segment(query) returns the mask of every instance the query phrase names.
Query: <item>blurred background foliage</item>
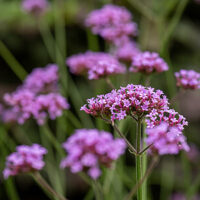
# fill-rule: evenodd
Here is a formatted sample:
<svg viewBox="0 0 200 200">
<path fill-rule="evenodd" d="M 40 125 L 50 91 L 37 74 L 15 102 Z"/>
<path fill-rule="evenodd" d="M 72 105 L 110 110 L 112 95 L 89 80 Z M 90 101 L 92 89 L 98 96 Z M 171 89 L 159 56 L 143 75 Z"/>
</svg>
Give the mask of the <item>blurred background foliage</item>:
<svg viewBox="0 0 200 200">
<path fill-rule="evenodd" d="M 153 76 L 151 86 L 161 89 L 171 98 L 175 95 L 176 89 L 173 73 L 183 68 L 188 69 L 193 69 L 199 72 L 200 62 L 200 4 L 192 0 L 117 0 L 113 1 L 105 0 L 60 0 L 62 4 L 62 8 L 57 5 L 57 1 L 52 1 L 47 13 L 41 18 L 39 23 L 31 16 L 24 12 L 21 8 L 21 0 L 0 0 L 0 40 L 22 65 L 27 72 L 31 72 L 33 68 L 44 66 L 49 63 L 56 62 L 49 55 L 45 45 L 45 33 L 46 28 L 50 30 L 53 36 L 56 37 L 56 25 L 60 15 L 64 21 L 66 53 L 67 56 L 88 50 L 88 49 L 106 51 L 106 45 L 102 38 L 91 35 L 90 31 L 84 27 L 84 20 L 87 14 L 92 10 L 99 8 L 108 3 L 113 3 L 124 6 L 131 11 L 133 15 L 133 19 L 138 25 L 139 34 L 136 40 L 142 50 L 158 51 L 167 61 L 170 66 L 170 71 L 162 74 Z M 153 173 L 149 182 L 153 192 L 149 195 L 149 199 L 159 199 L 163 200 L 168 199 L 173 192 L 184 192 L 189 185 L 194 181 L 200 167 L 199 161 L 190 164 L 182 162 L 182 155 L 178 156 L 167 156 L 163 157 L 159 165 Z M 72 79 L 68 80 L 67 95 L 72 106 L 72 111 L 79 117 L 78 108 L 84 103 L 86 98 L 109 91 L 102 80 L 95 81 L 88 81 L 83 78 L 71 76 Z M 189 122 L 189 126 L 185 132 L 190 144 L 194 143 L 200 149 L 200 141 L 199 137 L 200 123 L 200 95 L 198 91 L 196 92 L 187 92 L 179 97 L 178 101 L 180 101 L 179 110 L 181 114 L 185 115 Z M 68 171 L 66 176 L 60 173 L 50 174 L 56 170 L 49 164 L 46 176 L 53 186 L 58 191 L 65 189 L 65 177 L 67 177 L 67 189 L 70 199 L 88 199 L 92 199 L 92 195 L 87 185 L 79 177 L 74 178 Z M 19 192 L 20 198 L 25 200 L 38 199 L 48 199 L 36 185 L 26 176 L 16 178 L 17 186 L 17 190 L 14 186 L 12 178 L 0 184 L 0 199 L 11 199 L 18 200 L 17 193 L 15 197 L 15 189 Z M 131 156 L 127 154 L 126 158 L 127 166 L 122 166 L 122 160 L 119 161 L 112 184 L 113 188 L 110 199 L 122 199 L 120 195 L 125 194 L 124 187 L 130 189 L 134 182 L 131 168 L 133 164 Z M 20 80 L 11 69 L 3 56 L 0 56 L 0 98 L 6 92 L 12 91 L 20 84 Z M 31 131 L 28 123 L 22 127 L 17 127 L 9 128 L 9 136 L 17 138 L 18 143 L 29 140 L 33 142 L 39 142 L 36 132 L 49 130 L 38 130 L 38 128 L 34 123 L 30 122 L 33 128 Z M 51 124 L 52 131 L 60 132 L 59 138 L 59 142 L 62 143 L 66 137 L 65 132 L 70 135 L 76 127 L 64 118 L 61 118 Z M 91 128 L 95 122 L 98 127 L 110 130 L 108 126 L 98 120 L 88 119 L 86 115 L 81 114 L 80 120 L 81 124 L 79 128 L 84 127 Z M 7 136 L 5 139 L 10 148 L 6 148 L 1 144 L 0 156 L 5 156 L 7 152 L 14 149 L 15 144 Z M 127 131 L 134 132 L 134 123 L 126 127 L 127 123 L 120 125 Z M 120 76 L 112 79 L 118 88 L 123 81 L 119 82 Z M 132 82 L 135 83 L 139 80 L 139 76 L 132 76 Z M 5 50 L 0 42 L 0 55 Z M 80 97 L 74 90 L 74 83 L 78 90 Z M 62 177 L 62 185 L 58 184 L 59 178 L 57 177 Z M 62 124 L 57 130 L 55 123 Z M 4 163 L 0 162 L 0 168 L 3 169 Z M 119 180 L 123 180 L 124 188 L 121 184 Z M 195 191 L 200 190 L 199 183 Z M 51 155 L 54 155 L 54 149 L 52 149 Z M 54 157 L 49 156 L 50 162 Z M 1 133 L 6 129 L 1 128 Z M 28 134 L 28 140 L 24 135 Z M 105 171 L 104 176 L 108 173 Z M 128 137 L 132 137 L 130 133 Z"/>
</svg>

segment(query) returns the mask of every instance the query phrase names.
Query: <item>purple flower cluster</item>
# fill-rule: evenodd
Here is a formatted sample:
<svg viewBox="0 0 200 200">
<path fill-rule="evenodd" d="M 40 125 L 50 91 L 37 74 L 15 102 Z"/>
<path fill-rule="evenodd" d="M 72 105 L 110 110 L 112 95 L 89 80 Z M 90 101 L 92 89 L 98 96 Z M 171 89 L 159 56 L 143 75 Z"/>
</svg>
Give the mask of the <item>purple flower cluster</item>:
<svg viewBox="0 0 200 200">
<path fill-rule="evenodd" d="M 145 117 L 147 117 L 146 121 L 147 125 L 147 128 L 153 128 L 158 125 L 160 125 L 161 122 L 165 122 L 169 124 L 169 126 L 173 127 L 174 126 L 178 128 L 181 132 L 184 128 L 184 126 L 188 125 L 188 123 L 185 118 L 185 117 L 179 114 L 179 113 L 172 109 L 166 109 L 168 110 L 160 111 L 154 110 L 149 114 Z"/>
<path fill-rule="evenodd" d="M 37 144 L 33 144 L 32 146 L 22 145 L 18 146 L 16 149 L 17 151 L 8 156 L 6 162 L 6 167 L 3 172 L 4 178 L 6 179 L 10 176 L 14 176 L 19 174 L 20 173 L 28 172 L 32 172 L 40 170 L 44 167 L 45 164 L 43 160 L 43 156 L 47 153 L 47 150 L 43 147 Z"/>
<path fill-rule="evenodd" d="M 74 55 L 68 58 L 66 62 L 66 63 L 69 67 L 71 72 L 78 75 L 82 75 L 86 73 L 88 73 L 88 78 L 91 79 L 99 79 L 100 77 L 104 77 L 113 74 L 125 73 L 125 67 L 121 64 L 120 64 L 116 58 L 109 54 L 100 52 L 92 52 L 88 51 L 88 52 L 82 54 Z"/>
<path fill-rule="evenodd" d="M 103 166 L 109 167 L 113 161 L 118 159 L 120 155 L 124 153 L 126 145 L 123 139 L 113 139 L 113 136 L 109 133 L 104 131 L 100 131 L 95 129 L 79 129 L 71 136 L 68 139 L 63 145 L 68 155 L 61 163 L 61 168 L 70 167 L 72 173 L 77 173 L 81 171 L 86 171 L 91 178 L 96 179 L 101 175 L 100 165 L 105 165 Z"/>
<path fill-rule="evenodd" d="M 24 82 L 23 87 L 23 88 L 33 92 L 36 93 L 41 93 L 54 92 L 58 90 L 57 86 L 58 80 L 58 66 L 55 64 L 50 64 L 43 68 L 37 68 L 32 71 L 30 75 L 28 75 Z"/>
<path fill-rule="evenodd" d="M 51 64 L 53 65 L 48 65 L 44 68 L 38 68 L 33 71 L 25 80 L 23 85 L 14 92 L 10 94 L 5 94 L 4 99 L 5 103 L 10 107 L 4 110 L 2 118 L 4 122 L 12 122 L 17 121 L 20 125 L 30 118 L 34 118 L 39 125 L 43 124 L 48 115 L 53 121 L 57 117 L 62 115 L 62 111 L 65 109 L 69 109 L 69 105 L 64 97 L 61 96 L 58 92 L 58 86 L 57 88 L 58 80 L 58 66 Z"/>
<path fill-rule="evenodd" d="M 175 75 L 177 83 L 177 86 L 180 87 L 181 87 L 185 89 L 199 89 L 200 87 L 200 73 L 196 72 L 193 70 L 180 70 L 180 72 L 176 72 Z"/>
<path fill-rule="evenodd" d="M 130 84 L 125 87 L 122 87 L 118 90 L 113 90 L 109 93 L 105 95 L 99 95 L 95 98 L 88 99 L 88 104 L 84 105 L 81 109 L 87 113 L 97 117 L 100 116 L 111 118 L 111 120 L 120 120 L 124 119 L 127 115 L 136 115 L 140 117 L 150 113 L 154 110 L 164 111 L 168 109 L 168 100 L 161 90 L 154 91 L 154 89 L 150 87 L 146 87 L 139 85 Z"/>
<path fill-rule="evenodd" d="M 48 1 L 46 0 L 23 0 L 22 6 L 24 10 L 37 16 L 45 12 L 48 6 Z"/>
<path fill-rule="evenodd" d="M 62 111 L 69 108 L 69 104 L 66 101 L 64 97 L 57 93 L 52 93 L 46 94 L 36 95 L 28 90 L 17 90 L 17 91 L 11 94 L 6 94 L 4 97 L 5 102 L 10 106 L 13 108 L 9 111 L 12 111 L 17 117 L 16 121 L 20 124 L 22 124 L 27 120 L 32 117 L 36 120 L 39 125 L 45 124 L 44 123 L 46 118 L 49 114 L 50 119 L 54 120 L 57 117 L 62 115 Z"/>
<path fill-rule="evenodd" d="M 140 51 L 135 42 L 131 41 L 132 40 L 128 40 L 124 42 L 119 42 L 119 44 L 116 44 L 113 53 L 119 60 L 127 62 L 132 62 L 135 56 L 140 53 Z"/>
<path fill-rule="evenodd" d="M 133 58 L 132 66 L 130 67 L 130 71 L 133 72 L 139 72 L 147 74 L 149 74 L 153 72 L 158 72 L 158 73 L 169 70 L 168 69 L 168 66 L 166 62 L 161 58 L 159 57 L 158 53 L 153 52 L 149 52 L 148 51 L 138 54 L 134 57 Z"/>
<path fill-rule="evenodd" d="M 135 36 L 137 33 L 137 26 L 134 22 L 130 21 L 132 20 L 131 14 L 128 10 L 123 7 L 121 7 L 113 5 L 106 5 L 102 8 L 97 10 L 92 11 L 88 16 L 85 23 L 87 27 L 91 27 L 93 34 L 98 34 L 105 39 L 112 42 L 115 42 L 125 36 Z"/>
<path fill-rule="evenodd" d="M 161 155 L 168 154 L 178 154 L 180 150 L 190 151 L 189 150 L 189 146 L 187 145 L 185 136 L 182 133 L 178 128 L 174 126 L 172 127 L 167 123 L 166 122 L 162 122 L 161 124 L 150 129 L 146 129 L 147 137 L 146 141 L 148 145 L 149 145 L 153 144 L 149 150 L 151 154 L 157 154 Z"/>
</svg>

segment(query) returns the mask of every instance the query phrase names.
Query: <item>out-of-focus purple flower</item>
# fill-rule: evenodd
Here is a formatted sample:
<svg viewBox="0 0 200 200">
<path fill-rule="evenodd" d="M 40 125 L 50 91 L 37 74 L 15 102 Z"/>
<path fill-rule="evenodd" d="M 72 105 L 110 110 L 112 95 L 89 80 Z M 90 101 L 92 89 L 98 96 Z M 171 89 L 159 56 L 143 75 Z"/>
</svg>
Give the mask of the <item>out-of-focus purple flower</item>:
<svg viewBox="0 0 200 200">
<path fill-rule="evenodd" d="M 162 110 L 154 110 L 150 113 L 148 114 L 146 119 L 147 127 L 148 128 L 153 128 L 158 125 L 160 125 L 160 123 L 164 121 L 164 122 L 168 123 L 171 127 L 175 126 L 181 131 L 185 128 L 183 127 L 189 125 L 184 116 L 180 115 L 179 113 L 172 109 L 167 109 L 169 110 L 160 111 Z"/>
<path fill-rule="evenodd" d="M 187 156 L 190 161 L 194 163 L 199 163 L 200 159 L 200 151 L 196 145 L 194 144 L 190 144 L 190 150 L 191 151 L 187 152 Z"/>
<path fill-rule="evenodd" d="M 111 120 L 121 120 L 125 118 L 129 115 L 135 115 L 139 116 L 148 114 L 152 112 L 152 110 L 156 110 L 163 111 L 168 109 L 168 100 L 161 90 L 154 91 L 154 89 L 150 87 L 146 87 L 139 85 L 130 84 L 125 87 L 122 87 L 118 90 L 113 90 L 109 93 L 105 95 L 99 95 L 95 98 L 88 99 L 88 104 L 84 105 L 81 109 L 87 113 L 92 115 L 96 117 L 101 116 L 108 118 L 111 118 Z"/>
<path fill-rule="evenodd" d="M 54 120 L 57 117 L 61 115 L 63 110 L 65 109 L 69 109 L 69 105 L 66 101 L 66 99 L 59 94 L 57 93 L 51 93 L 47 94 L 35 95 L 32 91 L 20 89 L 15 92 L 11 94 L 5 94 L 4 99 L 7 104 L 11 107 L 11 111 L 17 115 L 17 120 L 19 124 L 22 124 L 27 120 L 32 117 L 36 120 L 39 125 L 43 124 L 44 123 L 47 116 L 49 115 L 50 119 Z"/>
<path fill-rule="evenodd" d="M 1 120 L 5 123 L 11 123 L 9 124 L 16 123 L 18 120 L 18 114 L 20 114 L 13 109 L 11 108 L 7 109 L 4 109 L 1 115 Z"/>
<path fill-rule="evenodd" d="M 200 0 L 194 0 L 195 3 L 200 4 Z"/>
<path fill-rule="evenodd" d="M 126 71 L 125 67 L 123 67 L 120 63 L 116 62 L 102 61 L 100 61 L 94 65 L 88 72 L 88 79 L 99 79 L 99 78 L 114 74 L 120 74 L 125 72 Z"/>
<path fill-rule="evenodd" d="M 113 51 L 112 53 L 116 56 L 119 60 L 127 62 L 132 62 L 134 58 L 137 54 L 141 53 L 139 49 L 136 44 L 136 43 L 132 42 L 134 41 L 127 40 L 127 41 L 121 43 L 120 41 L 118 45 L 117 43 L 116 46 Z"/>
<path fill-rule="evenodd" d="M 139 72 L 143 73 L 148 74 L 155 72 L 161 73 L 160 72 L 166 71 L 168 70 L 168 66 L 166 62 L 161 58 L 159 57 L 158 53 L 153 52 L 149 52 L 147 51 L 139 54 L 133 57 L 132 67 L 131 65 L 130 70 L 132 72 Z"/>
<path fill-rule="evenodd" d="M 190 148 L 186 142 L 186 138 L 185 137 L 182 133 L 177 127 L 173 127 L 169 126 L 169 124 L 165 122 L 162 122 L 161 124 L 150 129 L 146 129 L 147 136 L 146 141 L 147 144 L 149 145 L 154 144 L 150 147 L 149 152 L 152 154 L 157 154 L 161 155 L 168 154 L 178 154 L 180 150 L 190 151 L 189 150 Z"/>
<path fill-rule="evenodd" d="M 61 164 L 61 168 L 70 167 L 72 173 L 76 173 L 82 171 L 86 171 L 91 178 L 96 179 L 100 176 L 101 172 L 100 167 L 101 165 L 109 167 L 113 161 L 118 159 L 120 155 L 124 153 L 126 145 L 123 139 L 114 139 L 110 132 L 100 131 L 96 129 L 80 129 L 76 130 L 74 134 L 68 138 L 68 140 L 62 145 L 68 154 L 66 158 L 62 160 Z"/>
<path fill-rule="evenodd" d="M 35 119 L 39 125 L 43 124 L 48 116 L 53 120 L 57 117 L 62 115 L 63 110 L 69 109 L 69 105 L 66 99 L 58 93 L 58 69 L 57 65 L 53 64 L 49 64 L 44 68 L 38 68 L 34 69 L 32 73 L 26 78 L 24 82 L 17 90 L 12 93 L 6 94 L 4 96 L 4 100 L 7 107 L 5 107 L 2 114 L 2 118 L 3 122 L 8 123 L 17 122 L 22 125 L 27 120 L 31 118 Z"/>
<path fill-rule="evenodd" d="M 27 12 L 33 14 L 37 16 L 40 15 L 45 12 L 48 6 L 48 1 L 46 0 L 23 0 L 22 5 L 23 9 Z"/>
<path fill-rule="evenodd" d="M 180 71 L 175 73 L 176 80 L 177 82 L 177 86 L 180 87 L 184 88 L 185 89 L 199 89 L 200 87 L 200 73 L 196 72 L 193 70 L 180 70 Z"/>
<path fill-rule="evenodd" d="M 184 194 L 180 193 L 175 193 L 171 196 L 170 200 L 187 200 L 187 198 Z M 197 195 L 196 195 L 192 197 L 190 197 L 190 200 L 200 200 L 200 197 L 198 193 Z"/>
<path fill-rule="evenodd" d="M 43 147 L 38 144 L 33 144 L 32 146 L 22 145 L 18 146 L 16 149 L 17 151 L 9 155 L 6 160 L 6 166 L 3 172 L 4 178 L 6 179 L 10 176 L 14 176 L 19 174 L 21 173 L 38 171 L 42 169 L 43 168 L 45 164 L 43 160 L 43 156 L 47 153 L 47 150 Z"/>
<path fill-rule="evenodd" d="M 42 68 L 37 68 L 32 71 L 27 77 L 24 82 L 23 87 L 23 88 L 31 91 L 35 93 L 41 93 L 54 92 L 58 90 L 57 86 L 58 80 L 58 66 L 55 64 L 48 64 L 46 67 Z"/>
<path fill-rule="evenodd" d="M 131 14 L 128 10 L 123 7 L 121 7 L 113 5 L 106 5 L 102 8 L 97 10 L 92 11 L 88 16 L 85 23 L 87 27 L 91 27 L 93 34 L 98 34 L 105 39 L 109 41 L 116 42 L 114 41 L 119 40 L 125 36 L 135 36 L 137 33 L 137 26 L 134 22 L 130 21 L 132 20 Z"/>
<path fill-rule="evenodd" d="M 100 52 L 92 52 L 88 51 L 88 52 L 82 54 L 74 55 L 68 58 L 66 62 L 66 63 L 69 67 L 71 72 L 77 75 L 83 75 L 87 73 L 88 73 L 88 78 L 91 79 L 97 79 L 101 77 L 104 77 L 113 74 L 125 73 L 125 67 L 120 63 L 118 61 L 115 57 L 109 54 Z"/>
<path fill-rule="evenodd" d="M 34 111 L 32 112 L 35 119 L 37 120 L 38 124 L 43 124 L 44 122 L 44 116 L 45 118 L 48 114 L 51 120 L 55 120 L 57 116 L 58 117 L 61 116 L 63 112 L 63 110 L 68 109 L 69 109 L 69 105 L 64 97 L 57 93 L 48 93 L 50 94 L 41 95 L 37 96 L 35 100 L 35 104 L 37 105 L 38 111 L 34 113 Z"/>
</svg>

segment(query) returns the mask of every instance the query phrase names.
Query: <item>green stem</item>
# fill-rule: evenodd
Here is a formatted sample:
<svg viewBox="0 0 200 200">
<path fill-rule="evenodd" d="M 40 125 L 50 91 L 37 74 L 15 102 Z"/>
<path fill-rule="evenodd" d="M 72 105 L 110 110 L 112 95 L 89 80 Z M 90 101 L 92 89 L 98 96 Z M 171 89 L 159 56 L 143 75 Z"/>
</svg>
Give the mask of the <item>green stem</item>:
<svg viewBox="0 0 200 200">
<path fill-rule="evenodd" d="M 66 42 L 67 44 L 66 38 L 65 25 L 63 7 L 64 9 L 63 1 L 61 0 L 57 1 L 53 1 L 55 2 L 54 19 L 55 17 L 55 38 L 56 56 L 56 61 L 59 67 L 59 73 L 62 89 L 62 93 L 66 95 L 67 91 L 68 81 L 68 75 L 66 66 L 65 62 L 66 56 Z"/>
<path fill-rule="evenodd" d="M 65 197 L 59 194 L 48 184 L 38 172 L 37 172 L 33 174 L 33 177 L 36 182 L 51 195 L 51 196 L 56 198 L 60 200 L 67 200 Z"/>
<path fill-rule="evenodd" d="M 136 184 L 124 200 L 129 200 L 133 197 L 137 190 L 144 182 L 149 176 L 154 168 L 157 164 L 159 160 L 158 157 L 154 157 L 149 167 L 145 172 L 145 173 L 138 183 Z M 144 200 L 144 197 L 143 198 Z"/>
<path fill-rule="evenodd" d="M 115 88 L 109 77 L 105 77 L 105 80 L 107 84 L 112 90 L 115 89 Z"/>
<path fill-rule="evenodd" d="M 144 16 L 148 19 L 154 22 L 156 21 L 156 17 L 150 8 L 142 3 L 141 1 L 135 0 L 127 0 L 130 4 Z"/>
<path fill-rule="evenodd" d="M 104 200 L 103 193 L 103 191 L 99 182 L 95 180 L 92 182 L 92 184 L 95 195 L 96 198 L 94 199 L 99 200 Z"/>
<path fill-rule="evenodd" d="M 99 51 L 98 36 L 95 35 L 91 33 L 90 29 L 87 29 L 86 34 L 87 32 L 88 47 L 89 50 L 94 51 Z"/>
<path fill-rule="evenodd" d="M 47 50 L 49 55 L 53 62 L 57 61 L 56 60 L 55 55 L 54 40 L 54 39 L 51 33 L 50 29 L 47 24 L 46 22 L 40 21 L 42 22 L 38 22 L 38 27 L 42 38 L 45 46 Z"/>
<path fill-rule="evenodd" d="M 200 172 L 199 174 L 191 185 L 192 186 L 188 187 L 187 194 L 187 200 L 189 200 L 199 191 L 200 185 Z"/>
<path fill-rule="evenodd" d="M 190 171 L 191 171 L 190 167 L 190 163 L 185 154 L 185 152 L 181 152 L 181 159 L 183 170 L 184 178 L 184 182 L 183 180 L 184 184 L 184 189 L 186 192 L 188 188 L 190 188 L 191 179 L 191 175 Z"/>
<path fill-rule="evenodd" d="M 136 155 L 136 177 L 137 183 L 139 183 L 142 177 L 142 156 L 140 155 Z M 141 133 L 142 123 L 142 119 L 138 118 L 137 125 L 136 141 L 136 148 L 138 154 L 140 152 L 141 140 Z M 138 187 L 140 188 L 137 188 L 137 200 L 142 200 L 142 187 Z"/>
<path fill-rule="evenodd" d="M 0 54 L 1 56 L 5 61 L 11 69 L 21 81 L 23 81 L 27 74 L 27 73 L 23 67 L 16 59 L 9 50 L 6 46 L 1 40 L 0 42 Z"/>
<path fill-rule="evenodd" d="M 143 173 L 143 176 L 145 176 L 144 172 L 145 173 L 146 173 L 147 165 L 147 161 L 148 163 L 147 158 L 147 154 L 146 150 L 145 150 L 142 156 Z M 143 200 L 147 200 L 147 178 L 146 178 L 143 183 L 142 188 L 143 196 Z M 145 128 L 146 128 L 144 121 L 142 124 L 142 128 L 143 144 L 143 149 L 146 149 L 147 147 L 147 145 L 145 141 L 146 136 L 145 132 Z"/>
<path fill-rule="evenodd" d="M 176 27 L 178 23 L 179 22 L 183 12 L 188 2 L 188 0 L 182 0 L 178 1 L 180 2 L 178 6 L 177 7 L 176 11 L 167 29 L 164 27 L 163 31 L 165 31 L 164 34 L 165 32 L 162 45 L 161 52 L 163 52 L 167 49 L 166 48 L 169 44 L 169 42 Z"/>
<path fill-rule="evenodd" d="M 10 149 L 12 152 L 14 147 L 11 146 L 9 141 L 8 139 L 12 140 L 7 136 L 7 132 L 6 131 L 2 125 L 0 125 L 0 144 L 1 160 L 0 158 L 1 163 L 4 163 L 5 161 L 5 159 L 9 152 Z M 17 191 L 16 187 L 14 183 L 14 181 L 12 177 L 10 177 L 4 182 L 5 184 L 5 188 L 7 195 L 8 198 L 12 200 L 20 200 L 20 198 Z M 15 144 L 14 145 L 15 147 Z"/>
<path fill-rule="evenodd" d="M 62 151 L 62 149 L 61 145 L 57 140 L 57 139 L 53 134 L 47 124 L 44 125 L 40 127 L 41 129 L 41 134 L 45 134 L 46 138 L 48 138 L 48 139 L 52 144 L 58 152 L 62 158 L 63 157 L 65 156 L 63 149 Z"/>
</svg>

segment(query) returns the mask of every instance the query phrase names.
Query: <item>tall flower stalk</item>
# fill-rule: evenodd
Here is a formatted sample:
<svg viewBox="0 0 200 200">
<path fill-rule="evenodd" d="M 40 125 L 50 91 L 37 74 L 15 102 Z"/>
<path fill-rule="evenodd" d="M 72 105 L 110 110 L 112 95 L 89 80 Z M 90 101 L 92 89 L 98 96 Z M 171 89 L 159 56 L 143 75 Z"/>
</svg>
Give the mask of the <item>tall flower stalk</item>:
<svg viewBox="0 0 200 200">
<path fill-rule="evenodd" d="M 138 183 L 141 180 L 142 176 L 142 168 L 143 170 L 142 161 L 142 156 L 139 154 L 141 145 L 141 134 L 142 122 L 142 118 L 138 118 L 137 124 L 136 139 L 136 148 L 138 155 L 136 155 L 136 179 Z M 139 187 L 137 192 L 137 196 L 138 200 L 141 200 L 142 198 L 142 187 Z"/>
</svg>

